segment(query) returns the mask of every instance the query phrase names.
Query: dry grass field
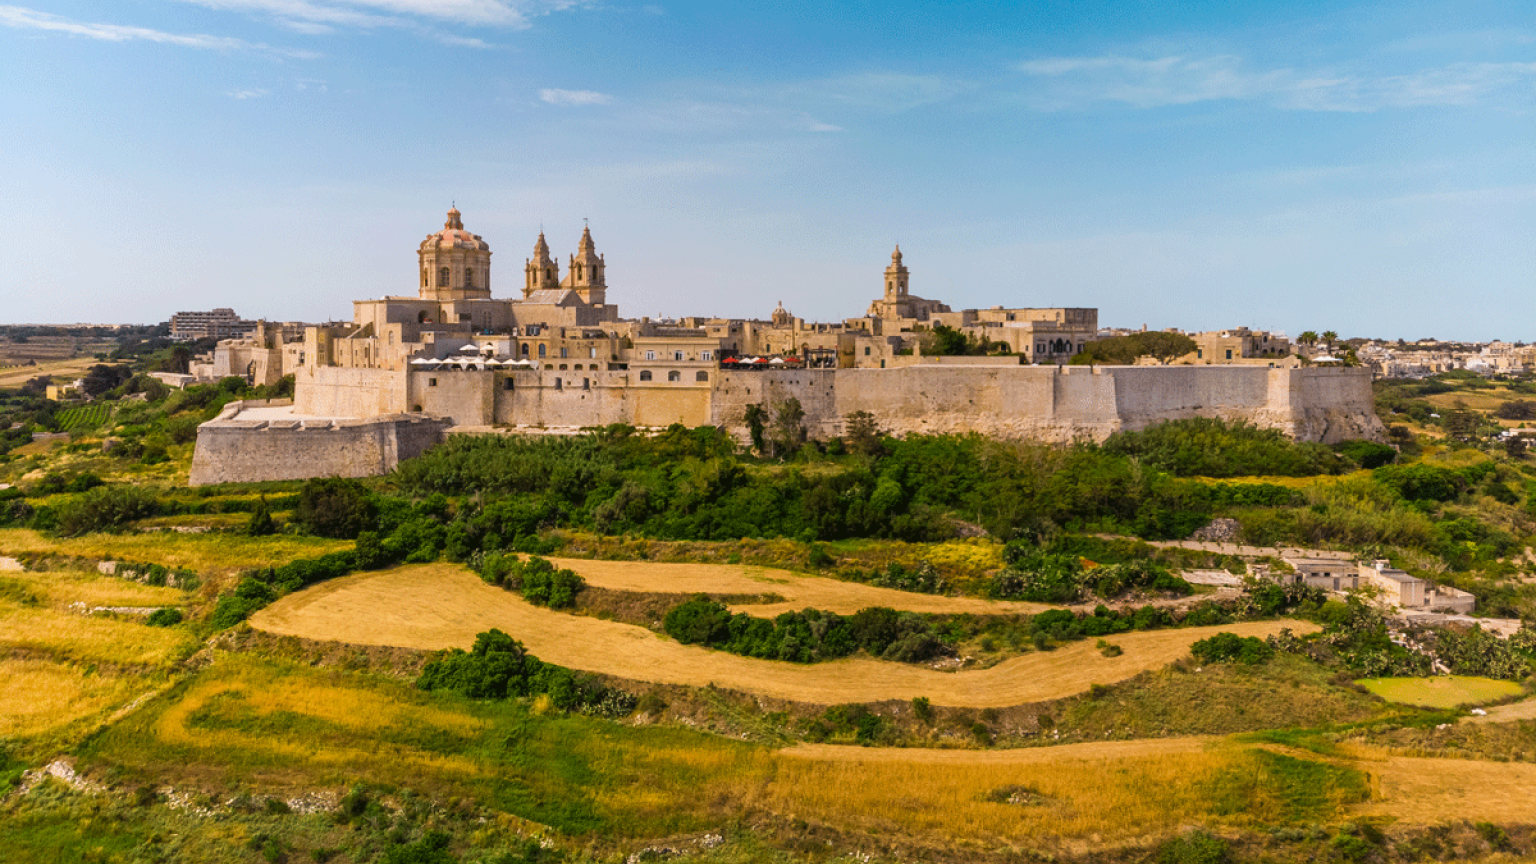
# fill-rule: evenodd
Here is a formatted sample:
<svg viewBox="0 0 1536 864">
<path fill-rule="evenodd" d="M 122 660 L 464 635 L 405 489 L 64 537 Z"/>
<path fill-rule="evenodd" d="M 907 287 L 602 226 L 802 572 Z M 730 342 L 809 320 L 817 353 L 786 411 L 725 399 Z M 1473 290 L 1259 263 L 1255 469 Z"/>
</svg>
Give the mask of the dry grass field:
<svg viewBox="0 0 1536 864">
<path fill-rule="evenodd" d="M 54 538 L 29 529 L 0 529 L 0 555 L 40 554 L 69 556 L 93 560 L 118 560 L 159 564 L 167 567 L 192 569 L 205 576 L 218 573 L 232 573 L 242 569 L 283 564 L 298 558 L 313 557 L 352 547 L 352 542 L 293 535 L 254 537 L 221 533 L 189 534 L 158 532 L 127 534 L 90 534 L 74 538 Z"/>
<path fill-rule="evenodd" d="M 1205 739 L 1176 739 L 1163 741 L 1093 744 L 1010 751 L 959 752 L 815 747 L 795 748 L 780 754 L 774 779 L 762 792 L 762 806 L 877 834 L 910 834 L 935 842 L 967 841 L 1029 848 L 1059 840 L 1091 841 L 1094 846 L 1166 836 L 1189 824 L 1247 826 L 1336 817 L 1365 796 L 1364 778 L 1348 770 Z M 1295 789 L 1299 775 L 1312 783 L 1310 789 Z"/>
<path fill-rule="evenodd" d="M 550 558 L 556 566 L 572 569 L 593 586 L 614 590 L 636 592 L 742 594 L 778 594 L 786 599 L 782 602 L 767 604 L 733 604 L 732 611 L 745 611 L 757 617 L 773 617 L 784 612 L 815 608 L 847 615 L 872 606 L 884 606 L 917 612 L 991 614 L 1033 614 L 1053 607 L 1042 604 L 929 595 L 793 573 L 786 570 L 745 565 L 666 563 Z"/>
<path fill-rule="evenodd" d="M 101 672 L 88 666 L 35 658 L 8 658 L 0 661 L 0 740 L 57 735 L 81 724 L 100 719 L 150 689 L 142 676 L 125 676 Z"/>
<path fill-rule="evenodd" d="M 0 577 L 0 739 L 27 740 L 46 746 L 88 730 L 139 697 L 167 684 L 171 666 L 190 649 L 191 636 L 185 628 L 151 628 L 140 619 L 83 614 L 77 606 L 181 606 L 188 594 L 174 589 L 147 586 L 86 571 L 65 570 L 38 572 L 9 571 Z"/>
<path fill-rule="evenodd" d="M 534 655 L 562 666 L 655 683 L 718 686 L 801 702 L 828 704 L 928 697 L 936 705 L 980 708 L 1008 706 L 1063 697 L 1085 691 L 1094 683 L 1110 684 L 1185 657 L 1192 642 L 1223 630 L 1245 635 L 1270 635 L 1285 627 L 1308 633 L 1314 626 L 1300 621 L 1247 622 L 1219 627 L 1128 633 L 1113 638 L 1123 650 L 1121 657 L 1103 657 L 1090 640 L 1014 658 L 987 669 L 948 673 L 917 666 L 855 657 L 825 663 L 801 665 L 748 658 L 677 643 L 639 627 L 555 612 L 530 605 L 515 594 L 486 585 L 462 566 L 432 564 L 347 576 L 284 597 L 251 618 L 252 627 L 276 634 L 352 643 L 425 649 L 468 648 L 477 633 L 497 627 L 523 642 Z"/>
<path fill-rule="evenodd" d="M 1393 757 L 1358 763 L 1372 778 L 1372 801 L 1360 808 L 1361 814 L 1393 817 L 1411 824 L 1432 824 L 1462 819 L 1508 824 L 1529 824 L 1536 821 L 1536 764 L 1440 758 Z"/>
<path fill-rule="evenodd" d="M 83 375 L 92 366 L 102 362 L 90 356 L 61 360 L 40 362 L 35 366 L 17 366 L 0 370 L 0 388 L 15 388 L 34 378 L 41 376 L 53 376 L 57 383 L 67 383 Z"/>
</svg>

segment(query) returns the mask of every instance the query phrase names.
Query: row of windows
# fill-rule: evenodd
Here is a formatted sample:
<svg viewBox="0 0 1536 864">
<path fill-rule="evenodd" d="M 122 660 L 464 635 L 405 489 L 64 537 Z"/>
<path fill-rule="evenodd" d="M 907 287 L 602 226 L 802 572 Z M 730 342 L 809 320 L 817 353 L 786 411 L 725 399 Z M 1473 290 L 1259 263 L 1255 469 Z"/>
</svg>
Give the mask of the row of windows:
<svg viewBox="0 0 1536 864">
<path fill-rule="evenodd" d="M 439 268 L 437 286 L 445 288 L 450 286 L 451 276 L 451 269 L 446 266 Z M 466 267 L 464 273 L 464 283 L 466 287 L 473 287 L 474 283 L 473 271 L 473 267 Z M 426 270 L 422 270 L 422 286 L 426 287 L 428 283 L 428 274 Z"/>
<path fill-rule="evenodd" d="M 510 378 L 504 379 L 503 389 L 509 391 L 515 390 L 514 379 Z M 564 383 L 563 379 L 558 377 L 554 379 L 554 390 L 564 390 Z M 591 378 L 582 378 L 582 390 L 591 390 Z M 428 378 L 428 387 L 434 387 L 438 386 L 438 380 L 434 377 Z"/>
<path fill-rule="evenodd" d="M 712 350 L 704 350 L 699 352 L 699 359 L 702 361 L 709 361 L 714 360 Z M 685 352 L 676 350 L 671 352 L 673 361 L 685 361 L 687 358 Z M 644 359 L 653 361 L 657 359 L 657 352 L 653 350 L 646 350 Z"/>
<path fill-rule="evenodd" d="M 680 382 L 682 379 L 682 372 L 675 370 L 667 372 L 667 381 L 672 382 Z M 653 381 L 653 373 L 649 370 L 642 370 L 639 374 L 639 380 L 643 382 Z M 708 371 L 700 370 L 695 373 L 695 381 L 700 382 L 707 382 L 709 379 Z"/>
</svg>

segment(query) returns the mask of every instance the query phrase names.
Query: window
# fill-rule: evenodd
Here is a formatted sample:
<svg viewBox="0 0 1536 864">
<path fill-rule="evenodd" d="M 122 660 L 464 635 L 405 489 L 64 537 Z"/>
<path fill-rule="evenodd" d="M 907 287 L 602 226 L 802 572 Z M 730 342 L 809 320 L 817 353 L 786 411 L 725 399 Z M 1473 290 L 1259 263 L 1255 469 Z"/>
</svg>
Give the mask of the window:
<svg viewBox="0 0 1536 864">
<path fill-rule="evenodd" d="M 466 267 L 464 275 L 464 283 L 465 287 L 473 287 L 473 269 L 469 267 Z"/>
<path fill-rule="evenodd" d="M 450 268 L 446 267 L 440 268 L 438 276 L 438 287 L 448 287 L 450 280 Z"/>
<path fill-rule="evenodd" d="M 1036 353 L 1044 354 L 1046 349 L 1044 342 L 1039 342 L 1036 346 Z"/>
<path fill-rule="evenodd" d="M 561 378 L 554 378 L 554 388 L 557 392 L 563 390 L 563 382 Z"/>
<path fill-rule="evenodd" d="M 684 352 L 680 351 L 674 351 L 674 355 L 673 357 L 674 361 L 681 361 L 685 359 Z"/>
<path fill-rule="evenodd" d="M 649 350 L 645 352 L 645 360 L 656 360 L 655 352 Z"/>
<path fill-rule="evenodd" d="M 546 356 L 546 350 L 547 346 L 542 343 L 538 345 L 538 357 L 543 360 Z"/>
<path fill-rule="evenodd" d="M 422 287 L 428 287 L 428 272 L 424 267 L 421 272 L 421 283 Z"/>
<path fill-rule="evenodd" d="M 589 350 L 589 358 L 595 359 L 597 356 L 597 348 L 592 346 Z"/>
<path fill-rule="evenodd" d="M 710 379 L 707 371 L 699 370 L 701 371 L 696 372 L 696 381 L 701 382 L 706 382 Z"/>
<path fill-rule="evenodd" d="M 514 390 L 514 380 L 510 377 L 504 378 L 504 390 L 509 391 Z"/>
<path fill-rule="evenodd" d="M 437 383 L 437 378 L 433 377 L 428 379 L 428 387 L 436 387 L 438 382 Z"/>
<path fill-rule="evenodd" d="M 681 373 L 675 370 L 668 373 L 668 382 L 679 382 L 681 379 Z"/>
<path fill-rule="evenodd" d="M 521 343 L 521 355 L 524 359 L 529 357 L 529 345 L 526 343 Z"/>
<path fill-rule="evenodd" d="M 568 358 L 568 348 L 564 346 L 560 348 L 560 357 L 563 359 Z"/>
<path fill-rule="evenodd" d="M 1225 351 L 1225 359 L 1232 359 L 1232 352 L 1230 348 Z"/>
<path fill-rule="evenodd" d="M 652 380 L 652 375 L 651 371 L 647 370 L 642 370 L 639 374 L 639 380 L 643 382 Z"/>
<path fill-rule="evenodd" d="M 1197 359 L 1203 359 L 1203 349 L 1197 348 Z"/>
<path fill-rule="evenodd" d="M 568 369 L 567 368 L 567 364 L 561 363 L 563 364 L 559 364 L 559 369 L 563 371 Z"/>
<path fill-rule="evenodd" d="M 705 361 L 709 361 L 713 359 L 713 355 L 711 351 L 701 351 L 700 359 Z"/>
<path fill-rule="evenodd" d="M 591 390 L 591 383 L 589 378 L 583 378 L 583 390 Z"/>
<path fill-rule="evenodd" d="M 868 346 L 864 346 L 864 356 L 870 356 L 871 352 L 871 348 Z"/>
</svg>

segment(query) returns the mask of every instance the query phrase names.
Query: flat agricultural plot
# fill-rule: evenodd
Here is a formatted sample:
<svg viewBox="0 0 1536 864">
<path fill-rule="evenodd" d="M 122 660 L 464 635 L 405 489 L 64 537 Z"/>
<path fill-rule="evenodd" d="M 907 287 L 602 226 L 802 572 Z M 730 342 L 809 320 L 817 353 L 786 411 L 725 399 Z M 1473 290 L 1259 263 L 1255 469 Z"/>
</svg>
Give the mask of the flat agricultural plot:
<svg viewBox="0 0 1536 864">
<path fill-rule="evenodd" d="M 1373 801 L 1361 808 L 1363 814 L 1392 816 L 1411 823 L 1443 823 L 1449 820 L 1462 819 L 1492 822 L 1496 824 L 1527 823 L 1536 821 L 1536 765 L 1528 763 L 1479 761 L 1463 759 L 1391 757 L 1378 762 L 1359 762 L 1359 767 L 1373 776 Z"/>
<path fill-rule="evenodd" d="M 5 683 L 0 689 L 0 740 L 46 734 L 94 717 L 101 717 L 154 687 L 158 682 L 140 675 L 118 676 L 41 659 L 0 658 L 0 680 Z"/>
<path fill-rule="evenodd" d="M 291 535 L 252 537 L 222 533 L 189 534 L 162 532 L 135 534 L 90 534 L 73 538 L 53 538 L 28 529 L 0 529 L 0 554 L 16 555 L 23 553 L 56 554 L 96 560 L 117 560 L 193 569 L 206 575 L 210 571 L 232 572 L 250 567 L 277 566 L 299 558 L 314 557 L 352 547 L 352 542 Z"/>
<path fill-rule="evenodd" d="M 1374 694 L 1392 702 L 1435 708 L 1451 708 L 1461 705 L 1472 705 L 1501 699 L 1522 693 L 1519 683 L 1487 678 L 1464 676 L 1437 676 L 1429 678 L 1386 678 L 1362 679 L 1356 682 Z"/>
<path fill-rule="evenodd" d="M 1192 642 L 1220 631 L 1265 637 L 1287 627 L 1302 633 L 1316 628 L 1302 621 L 1245 622 L 1226 626 L 1132 633 L 1111 637 L 1124 654 L 1104 658 L 1091 640 L 1015 658 L 985 670 L 947 673 L 912 665 L 858 658 L 803 665 L 747 658 L 671 641 L 639 627 L 532 607 L 515 594 L 486 585 L 463 567 L 437 563 L 348 576 L 285 597 L 253 616 L 251 626 L 276 634 L 352 643 L 425 649 L 470 648 L 476 634 L 494 627 L 510 634 L 541 659 L 567 667 L 655 683 L 721 686 L 790 700 L 824 704 L 927 697 L 940 706 L 1001 707 L 1068 696 L 1086 690 L 1093 683 L 1112 683 L 1185 657 Z"/>
<path fill-rule="evenodd" d="M 573 570 L 593 586 L 619 591 L 671 593 L 777 594 L 786 598 L 784 602 L 761 604 L 733 604 L 731 609 L 770 618 L 787 611 L 815 608 L 847 615 L 868 607 L 882 606 L 924 613 L 1033 614 L 1053 607 L 1044 604 L 922 594 L 794 573 L 788 570 L 742 565 L 667 563 L 550 558 L 552 564 Z"/>
<path fill-rule="evenodd" d="M 64 360 L 39 362 L 36 366 L 19 366 L 0 371 L 0 387 L 16 387 L 34 378 L 41 376 L 52 376 L 60 380 L 55 383 L 66 383 L 74 378 L 84 374 L 92 366 L 101 362 L 93 357 L 88 356 Z"/>
</svg>

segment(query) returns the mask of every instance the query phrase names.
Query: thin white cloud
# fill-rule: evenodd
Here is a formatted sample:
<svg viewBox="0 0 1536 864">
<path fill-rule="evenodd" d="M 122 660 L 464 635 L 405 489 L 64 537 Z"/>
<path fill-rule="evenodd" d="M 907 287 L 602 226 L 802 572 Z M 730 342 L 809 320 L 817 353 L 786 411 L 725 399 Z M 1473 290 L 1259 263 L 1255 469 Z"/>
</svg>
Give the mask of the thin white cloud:
<svg viewBox="0 0 1536 864">
<path fill-rule="evenodd" d="M 1515 88 L 1536 79 L 1536 63 L 1458 63 L 1402 75 L 1373 75 L 1306 72 L 1288 68 L 1252 71 L 1237 56 L 1225 55 L 1202 57 L 1167 56 L 1150 59 L 1112 56 L 1043 58 L 1016 64 L 1016 69 L 1039 80 L 1042 86 L 1024 95 L 1029 105 L 1044 110 L 1063 110 L 1103 103 L 1124 103 L 1141 109 L 1222 100 L 1263 100 L 1293 110 L 1367 112 L 1393 107 L 1473 104 L 1494 93 Z"/>
<path fill-rule="evenodd" d="M 539 91 L 539 99 L 547 104 L 558 105 L 583 106 L 592 105 L 604 105 L 609 104 L 613 101 L 611 96 L 599 92 L 587 90 L 569 90 L 553 88 L 546 88 Z"/>
<path fill-rule="evenodd" d="M 335 27 L 412 27 L 423 21 L 470 26 L 487 26 L 526 30 L 534 17 L 583 6 L 581 0 L 180 0 L 208 8 L 268 15 L 284 26 Z"/>
<path fill-rule="evenodd" d="M 253 88 L 227 92 L 230 97 L 241 101 L 263 97 L 269 94 L 268 90 L 260 88 Z"/>
<path fill-rule="evenodd" d="M 309 51 L 292 51 L 233 38 L 199 34 L 179 34 L 133 26 L 75 21 L 51 14 L 14 6 L 0 6 L 0 26 L 64 33 L 70 35 L 104 41 L 119 42 L 143 41 L 202 49 L 225 50 L 249 50 L 305 59 L 311 59 L 320 55 Z"/>
</svg>

